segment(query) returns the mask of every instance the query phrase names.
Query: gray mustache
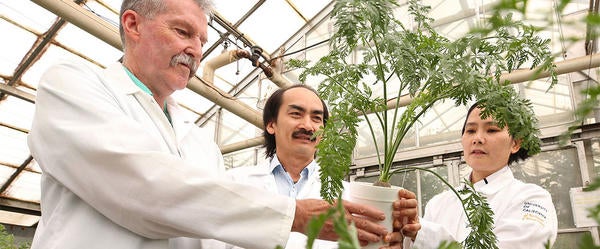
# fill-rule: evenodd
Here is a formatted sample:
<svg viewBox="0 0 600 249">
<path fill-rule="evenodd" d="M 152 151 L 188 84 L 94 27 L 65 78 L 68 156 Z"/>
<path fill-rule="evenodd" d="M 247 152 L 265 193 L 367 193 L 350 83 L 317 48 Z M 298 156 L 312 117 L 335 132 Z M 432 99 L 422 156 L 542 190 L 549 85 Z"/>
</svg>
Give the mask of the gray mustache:
<svg viewBox="0 0 600 249">
<path fill-rule="evenodd" d="M 193 57 L 189 55 L 184 53 L 180 53 L 172 57 L 170 64 L 172 66 L 174 66 L 181 63 L 185 65 L 190 68 L 190 73 L 189 77 L 191 78 L 195 73 L 198 67 L 197 63 L 196 62 Z"/>
</svg>

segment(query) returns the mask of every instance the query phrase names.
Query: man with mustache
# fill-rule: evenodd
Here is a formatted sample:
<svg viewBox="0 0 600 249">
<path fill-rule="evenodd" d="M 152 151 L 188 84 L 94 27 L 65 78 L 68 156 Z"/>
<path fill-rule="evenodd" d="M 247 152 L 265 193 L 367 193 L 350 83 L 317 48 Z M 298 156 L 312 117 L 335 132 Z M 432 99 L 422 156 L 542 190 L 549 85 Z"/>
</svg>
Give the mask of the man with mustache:
<svg viewBox="0 0 600 249">
<path fill-rule="evenodd" d="M 316 131 L 326 124 L 329 114 L 327 107 L 314 90 L 306 85 L 293 85 L 293 86 L 276 90 L 265 103 L 263 111 L 263 121 L 264 127 L 263 132 L 265 153 L 268 163 L 252 167 L 240 167 L 229 170 L 227 174 L 232 176 L 236 181 L 259 187 L 286 196 L 299 199 L 310 198 L 319 198 L 320 190 L 319 167 L 315 160 L 316 146 L 322 138 L 313 136 Z M 292 233 L 287 243 L 286 249 L 297 248 L 306 248 L 306 236 L 300 233 Z M 317 240 L 312 248 L 337 248 L 337 243 L 329 241 Z"/>
<path fill-rule="evenodd" d="M 313 135 L 326 124 L 329 117 L 329 113 L 326 104 L 318 96 L 317 91 L 306 85 L 293 85 L 288 87 L 276 90 L 266 101 L 263 111 L 263 121 L 264 127 L 263 132 L 265 153 L 267 163 L 251 167 L 240 167 L 231 169 L 227 172 L 235 181 L 259 187 L 272 192 L 297 199 L 320 198 L 320 168 L 315 159 L 317 146 L 322 137 Z M 306 235 L 299 233 L 292 233 L 287 243 L 286 249 L 297 249 L 306 248 Z M 316 240 L 312 247 L 317 249 L 336 248 L 338 243 L 324 240 Z M 401 194 L 405 198 L 414 200 L 402 200 L 402 202 L 416 202 L 414 194 L 407 191 Z M 391 236 L 385 239 L 396 247 L 400 247 L 399 238 Z M 415 215 L 417 214 L 416 205 L 413 210 Z"/>
<path fill-rule="evenodd" d="M 31 249 L 167 249 L 170 239 L 177 237 L 212 238 L 248 248 L 273 248 L 277 245 L 284 245 L 291 231 L 305 233 L 308 221 L 314 216 L 326 211 L 331 205 L 319 199 L 298 200 L 239 184 L 225 178 L 222 154 L 210 135 L 195 125 L 170 95 L 175 91 L 185 88 L 190 78 L 194 75 L 202 55 L 202 48 L 207 40 L 207 17 L 212 6 L 208 0 L 124 0 L 120 11 L 120 31 L 124 49 L 123 63 L 116 63 L 103 70 L 96 70 L 82 63 L 59 64 L 51 67 L 42 76 L 37 93 L 35 116 L 28 139 L 30 151 L 42 169 L 41 184 L 41 216 Z M 349 216 L 358 225 L 358 238 L 364 243 L 379 241 L 388 231 L 366 218 Z M 381 220 L 384 213 L 367 206 L 344 202 L 347 212 Z M 337 239 L 329 222 L 328 227 L 320 236 L 327 239 Z"/>
</svg>

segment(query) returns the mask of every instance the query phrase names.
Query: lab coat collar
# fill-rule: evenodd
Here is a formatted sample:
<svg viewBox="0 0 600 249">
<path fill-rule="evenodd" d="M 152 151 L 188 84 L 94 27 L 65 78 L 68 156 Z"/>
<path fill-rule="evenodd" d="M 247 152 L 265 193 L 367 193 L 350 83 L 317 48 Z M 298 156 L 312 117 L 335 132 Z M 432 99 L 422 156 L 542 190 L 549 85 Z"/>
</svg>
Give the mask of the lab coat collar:
<svg viewBox="0 0 600 249">
<path fill-rule="evenodd" d="M 121 91 L 125 94 L 133 94 L 137 92 L 143 92 L 131 79 L 128 75 L 121 63 L 113 63 L 107 67 L 105 75 L 108 79 L 113 79 L 109 81 L 115 85 L 115 89 L 119 89 Z"/>
<path fill-rule="evenodd" d="M 298 199 L 302 199 L 311 197 L 312 198 L 319 196 L 320 186 L 320 180 L 319 175 L 320 170 L 319 166 L 315 160 L 312 160 L 305 168 L 308 170 L 307 181 L 302 188 L 298 193 L 296 197 Z M 272 188 L 276 189 L 277 188 L 275 184 L 274 174 L 271 174 L 276 167 L 280 165 L 277 155 L 274 155 L 270 161 L 269 167 L 263 167 L 267 171 L 263 174 L 269 174 L 272 178 Z"/>
<path fill-rule="evenodd" d="M 167 97 L 167 109 L 169 112 L 172 121 L 170 122 L 160 107 L 156 102 L 153 97 L 149 95 L 137 86 L 133 80 L 129 76 L 121 63 L 114 63 L 106 68 L 105 76 L 115 87 L 116 91 L 120 91 L 126 95 L 131 95 L 138 100 L 140 105 L 155 119 L 155 122 L 167 144 L 172 154 L 179 155 L 179 150 L 178 145 L 187 134 L 191 130 L 193 123 L 186 119 L 175 100 L 171 96 Z"/>
<path fill-rule="evenodd" d="M 305 167 L 308 171 L 308 173 L 307 175 L 309 179 L 312 178 L 312 174 L 314 174 L 318 168 L 318 166 L 315 160 L 314 159 Z M 281 164 L 278 159 L 277 155 L 275 154 L 271 159 L 268 170 L 269 173 L 273 171 L 275 168 Z"/>
<path fill-rule="evenodd" d="M 482 193 L 486 195 L 491 195 L 496 193 L 508 185 L 514 179 L 514 175 L 508 166 L 501 169 L 487 177 L 475 183 L 474 186 L 475 190 Z"/>
</svg>

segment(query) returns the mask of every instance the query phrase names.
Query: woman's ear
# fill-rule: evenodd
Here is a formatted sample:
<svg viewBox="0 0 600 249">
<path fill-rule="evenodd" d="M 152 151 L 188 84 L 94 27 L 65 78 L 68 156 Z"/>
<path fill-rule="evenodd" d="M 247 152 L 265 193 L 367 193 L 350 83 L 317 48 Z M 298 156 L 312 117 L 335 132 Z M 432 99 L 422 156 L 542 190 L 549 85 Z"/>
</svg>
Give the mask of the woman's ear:
<svg viewBox="0 0 600 249">
<path fill-rule="evenodd" d="M 522 141 L 521 139 L 515 140 L 517 139 L 512 139 L 511 154 L 513 154 L 519 151 L 521 147 L 521 143 Z"/>
</svg>

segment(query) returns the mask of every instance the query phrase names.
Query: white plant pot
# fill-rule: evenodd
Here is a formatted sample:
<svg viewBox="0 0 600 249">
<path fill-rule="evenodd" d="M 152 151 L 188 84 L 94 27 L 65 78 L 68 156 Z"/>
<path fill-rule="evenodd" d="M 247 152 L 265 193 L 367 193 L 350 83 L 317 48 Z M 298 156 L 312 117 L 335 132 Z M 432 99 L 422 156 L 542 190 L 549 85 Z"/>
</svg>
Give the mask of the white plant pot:
<svg viewBox="0 0 600 249">
<path fill-rule="evenodd" d="M 375 207 L 379 209 L 385 213 L 386 219 L 378 223 L 382 224 L 390 233 L 393 229 L 393 220 L 391 216 L 393 208 L 392 204 L 398 197 L 397 192 L 403 187 L 393 186 L 391 188 L 376 186 L 369 182 L 360 182 L 354 181 L 349 184 L 350 194 L 350 201 Z M 362 248 L 369 249 L 376 249 L 382 246 L 382 242 L 378 243 L 369 243 L 369 245 Z"/>
</svg>

